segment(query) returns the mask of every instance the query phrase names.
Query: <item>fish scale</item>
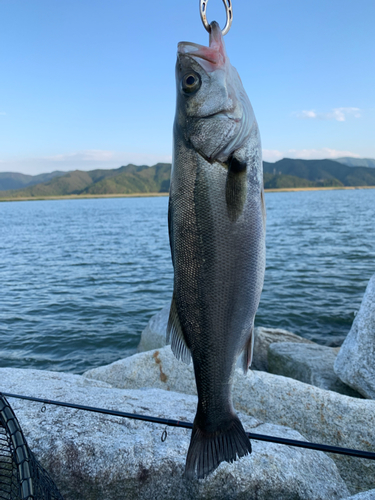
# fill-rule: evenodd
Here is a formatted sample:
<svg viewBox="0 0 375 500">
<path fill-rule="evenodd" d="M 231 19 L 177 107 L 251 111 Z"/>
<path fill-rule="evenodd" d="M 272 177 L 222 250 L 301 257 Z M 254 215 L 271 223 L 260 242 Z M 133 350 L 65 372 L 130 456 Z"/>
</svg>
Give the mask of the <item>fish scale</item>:
<svg viewBox="0 0 375 500">
<path fill-rule="evenodd" d="M 197 411 L 186 461 L 185 476 L 204 478 L 223 461 L 231 462 L 251 452 L 251 444 L 233 408 L 231 392 L 234 370 L 238 356 L 244 351 L 243 367 L 246 372 L 251 361 L 253 341 L 252 330 L 263 284 L 265 261 L 265 215 L 260 137 L 253 111 L 236 70 L 232 67 L 226 54 L 221 32 L 216 22 L 211 24 L 210 47 L 184 42 L 179 44 L 176 68 L 177 100 L 174 128 L 174 151 L 171 178 L 168 221 L 174 276 L 174 288 L 168 330 L 172 349 L 177 358 L 187 362 L 193 361 L 198 397 Z"/>
</svg>

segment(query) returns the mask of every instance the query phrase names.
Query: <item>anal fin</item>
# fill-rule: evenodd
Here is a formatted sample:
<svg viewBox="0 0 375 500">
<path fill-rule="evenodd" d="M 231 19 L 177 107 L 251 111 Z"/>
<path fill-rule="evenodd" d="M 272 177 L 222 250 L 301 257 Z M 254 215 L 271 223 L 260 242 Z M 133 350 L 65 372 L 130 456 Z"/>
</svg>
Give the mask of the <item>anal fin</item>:
<svg viewBox="0 0 375 500">
<path fill-rule="evenodd" d="M 242 367 L 245 375 L 246 375 L 251 364 L 253 356 L 254 342 L 255 338 L 254 333 L 254 326 L 252 326 L 247 340 L 243 351 L 242 363 Z"/>
<path fill-rule="evenodd" d="M 191 360 L 191 356 L 190 351 L 186 344 L 176 306 L 175 298 L 174 295 L 172 299 L 167 329 L 167 343 L 171 341 L 171 348 L 173 352 L 177 359 L 182 360 L 184 363 L 189 364 Z"/>
</svg>

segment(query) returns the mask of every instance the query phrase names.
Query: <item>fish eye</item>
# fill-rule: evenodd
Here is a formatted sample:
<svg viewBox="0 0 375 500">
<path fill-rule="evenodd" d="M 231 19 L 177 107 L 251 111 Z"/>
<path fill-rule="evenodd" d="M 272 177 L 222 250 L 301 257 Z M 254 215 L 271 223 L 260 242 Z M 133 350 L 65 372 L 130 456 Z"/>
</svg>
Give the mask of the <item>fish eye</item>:
<svg viewBox="0 0 375 500">
<path fill-rule="evenodd" d="M 195 92 L 200 88 L 201 84 L 201 80 L 199 74 L 198 74 L 194 72 L 190 72 L 183 76 L 181 83 L 181 85 L 183 92 L 188 94 L 191 93 Z"/>
</svg>

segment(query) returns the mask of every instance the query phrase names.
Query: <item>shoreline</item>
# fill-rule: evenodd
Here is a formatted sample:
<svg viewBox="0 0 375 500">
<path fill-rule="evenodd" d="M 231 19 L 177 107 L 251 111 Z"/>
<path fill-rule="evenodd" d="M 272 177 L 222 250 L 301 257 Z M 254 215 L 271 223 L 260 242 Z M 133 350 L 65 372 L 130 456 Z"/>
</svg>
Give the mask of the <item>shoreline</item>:
<svg viewBox="0 0 375 500">
<path fill-rule="evenodd" d="M 265 192 L 285 192 L 306 191 L 316 191 L 339 190 L 348 190 L 371 189 L 375 189 L 375 186 L 333 186 L 331 187 L 307 187 L 285 188 L 265 189 Z"/>
<path fill-rule="evenodd" d="M 162 197 L 169 196 L 169 193 L 153 193 L 148 193 L 115 194 L 74 195 L 48 196 L 22 197 L 8 197 L 0 198 L 0 202 L 32 201 L 54 200 L 85 199 L 112 198 L 123 198 L 146 197 Z M 265 193 L 286 192 L 313 191 L 343 190 L 373 189 L 375 189 L 375 186 L 336 186 L 334 187 L 310 187 L 269 189 L 265 189 Z"/>
</svg>

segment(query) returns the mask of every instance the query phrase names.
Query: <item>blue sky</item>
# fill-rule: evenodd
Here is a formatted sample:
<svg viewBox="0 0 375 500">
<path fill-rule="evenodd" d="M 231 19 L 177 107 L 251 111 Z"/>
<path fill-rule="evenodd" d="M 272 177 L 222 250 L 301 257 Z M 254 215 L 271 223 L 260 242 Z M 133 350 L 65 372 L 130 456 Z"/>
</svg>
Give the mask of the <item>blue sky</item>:
<svg viewBox="0 0 375 500">
<path fill-rule="evenodd" d="M 116 168 L 127 163 L 148 164 L 171 160 L 172 130 L 175 107 L 175 90 L 174 71 L 177 43 L 183 40 L 207 44 L 208 36 L 200 21 L 198 0 L 133 0 L 0 0 L 0 171 L 15 171 L 32 174 L 57 170 Z M 233 0 L 233 25 L 225 39 L 228 55 L 239 72 L 254 109 L 261 131 L 264 159 L 272 162 L 284 157 L 307 158 L 332 158 L 340 156 L 375 157 L 375 0 Z M 223 27 L 225 20 L 222 0 L 210 0 L 207 9 L 209 21 L 216 19 Z"/>
</svg>

